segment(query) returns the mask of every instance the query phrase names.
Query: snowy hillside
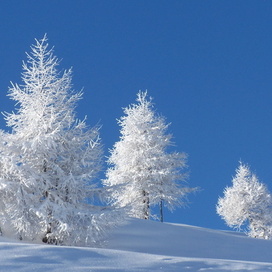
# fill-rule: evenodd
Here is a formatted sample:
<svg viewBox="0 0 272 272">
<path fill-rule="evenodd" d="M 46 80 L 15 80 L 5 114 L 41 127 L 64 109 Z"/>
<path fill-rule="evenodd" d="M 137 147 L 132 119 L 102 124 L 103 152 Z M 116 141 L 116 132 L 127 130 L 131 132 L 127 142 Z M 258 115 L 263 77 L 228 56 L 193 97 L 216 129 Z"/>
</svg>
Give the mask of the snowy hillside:
<svg viewBox="0 0 272 272">
<path fill-rule="evenodd" d="M 0 271 L 39 271 L 43 272 L 54 271 L 60 272 L 81 271 L 171 271 L 175 272 L 190 271 L 194 272 L 201 271 L 257 271 L 261 272 L 272 271 L 272 241 L 252 239 L 235 232 L 218 231 L 185 225 L 179 225 L 132 219 L 125 225 L 114 231 L 104 248 L 87 248 L 65 247 L 31 244 L 0 238 Z"/>
</svg>

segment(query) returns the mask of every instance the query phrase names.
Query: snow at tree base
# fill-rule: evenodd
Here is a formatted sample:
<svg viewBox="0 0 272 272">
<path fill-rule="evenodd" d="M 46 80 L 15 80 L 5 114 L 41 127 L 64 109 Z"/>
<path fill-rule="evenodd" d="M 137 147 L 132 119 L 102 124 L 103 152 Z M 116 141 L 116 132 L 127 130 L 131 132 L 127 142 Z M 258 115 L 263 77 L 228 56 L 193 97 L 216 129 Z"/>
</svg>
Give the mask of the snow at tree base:
<svg viewBox="0 0 272 272">
<path fill-rule="evenodd" d="M 267 240 L 250 238 L 240 233 L 230 231 L 219 231 L 186 225 L 171 224 L 137 219 L 131 219 L 128 223 L 115 229 L 102 248 L 71 247 L 31 244 L 7 239 L 0 236 L 0 271 L 25 272 L 33 271 L 38 272 L 72 272 L 76 271 L 83 272 L 113 271 L 124 272 L 154 272 L 158 271 L 171 272 L 201 272 L 205 271 L 224 272 L 234 271 L 239 272 L 267 272 L 272 271 L 272 240 Z"/>
</svg>

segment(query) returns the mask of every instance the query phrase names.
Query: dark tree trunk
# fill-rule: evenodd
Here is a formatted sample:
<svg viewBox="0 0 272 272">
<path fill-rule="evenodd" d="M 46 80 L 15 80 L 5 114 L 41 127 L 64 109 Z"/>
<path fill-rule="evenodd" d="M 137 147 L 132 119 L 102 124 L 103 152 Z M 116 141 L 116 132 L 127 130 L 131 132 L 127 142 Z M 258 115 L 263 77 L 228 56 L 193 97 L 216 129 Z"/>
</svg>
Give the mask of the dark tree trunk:
<svg viewBox="0 0 272 272">
<path fill-rule="evenodd" d="M 160 222 L 163 222 L 164 218 L 163 217 L 163 201 L 161 198 L 160 205 Z"/>
<path fill-rule="evenodd" d="M 149 196 L 148 191 L 147 193 L 144 189 L 143 192 L 144 200 L 143 198 L 144 208 L 144 219 L 147 219 L 145 220 L 149 219 L 149 211 L 150 207 L 149 200 L 148 194 Z"/>
</svg>

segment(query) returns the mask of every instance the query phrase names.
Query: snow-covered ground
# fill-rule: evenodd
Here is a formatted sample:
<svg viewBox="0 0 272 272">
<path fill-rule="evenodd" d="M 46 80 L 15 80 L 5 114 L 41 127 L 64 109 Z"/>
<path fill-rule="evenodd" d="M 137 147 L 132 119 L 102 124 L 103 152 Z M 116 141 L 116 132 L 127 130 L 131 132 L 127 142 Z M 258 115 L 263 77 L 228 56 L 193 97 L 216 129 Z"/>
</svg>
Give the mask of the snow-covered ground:
<svg viewBox="0 0 272 272">
<path fill-rule="evenodd" d="M 259 272 L 272 271 L 272 241 L 249 238 L 239 233 L 212 230 L 192 226 L 162 223 L 142 220 L 131 219 L 126 225 L 114 230 L 107 243 L 103 248 L 92 248 L 64 247 L 32 244 L 9 240 L 2 237 L 0 239 L 0 271 L 39 271 L 44 272 L 55 271 L 59 272 L 90 271 L 164 271 L 187 272 L 208 271 L 223 272 L 232 271 L 250 271 Z"/>
</svg>

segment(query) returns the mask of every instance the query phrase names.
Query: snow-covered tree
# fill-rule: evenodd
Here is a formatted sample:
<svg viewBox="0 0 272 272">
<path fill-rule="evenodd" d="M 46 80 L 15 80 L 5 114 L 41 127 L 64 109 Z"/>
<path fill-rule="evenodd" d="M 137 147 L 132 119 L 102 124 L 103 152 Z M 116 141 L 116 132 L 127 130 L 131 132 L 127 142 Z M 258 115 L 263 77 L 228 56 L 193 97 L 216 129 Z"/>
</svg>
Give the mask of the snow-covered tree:
<svg viewBox="0 0 272 272">
<path fill-rule="evenodd" d="M 184 153 L 168 152 L 167 148 L 172 144 L 171 139 L 171 135 L 166 133 L 168 126 L 163 117 L 157 115 L 154 111 L 151 99 L 147 99 L 147 92 L 140 91 L 137 96 L 137 102 L 124 109 L 125 115 L 118 121 L 121 128 L 121 136 L 119 141 L 115 143 L 107 163 L 111 164 L 106 173 L 106 179 L 102 182 L 111 190 L 110 201 L 118 207 L 125 207 L 130 216 L 143 219 L 148 219 L 153 216 L 151 209 L 152 206 L 161 205 L 163 201 L 165 206 L 171 210 L 176 206 L 184 204 L 183 200 L 185 196 L 191 189 L 184 186 L 186 175 L 183 170 L 186 166 L 186 156 Z"/>
<path fill-rule="evenodd" d="M 246 233 L 251 237 L 267 239 L 271 239 L 272 235 L 272 226 L 271 207 L 272 201 L 271 195 L 265 185 L 259 182 L 257 176 L 251 172 L 249 167 L 241 162 L 236 171 L 236 175 L 232 181 L 232 187 L 226 187 L 224 191 L 224 196 L 219 198 L 217 206 L 217 212 L 226 223 L 230 227 L 241 229 L 242 226 L 246 225 Z"/>
<path fill-rule="evenodd" d="M 23 239 L 38 239 L 48 243 L 72 245 L 70 244 L 90 245 L 96 242 L 98 237 L 105 227 L 110 225 L 111 215 L 107 210 L 90 204 L 95 190 L 94 178 L 100 169 L 102 153 L 98 127 L 88 128 L 85 121 L 77 120 L 75 114 L 76 103 L 81 99 L 82 93 L 73 91 L 71 83 L 71 69 L 62 73 L 57 71 L 58 61 L 54 55 L 52 49 L 48 49 L 47 36 L 40 40 L 36 40 L 36 44 L 31 47 L 32 51 L 27 57 L 27 62 L 23 64 L 22 85 L 12 84 L 8 94 L 17 104 L 16 112 L 5 114 L 7 126 L 11 128 L 12 133 L 3 133 L 0 151 L 2 160 L 0 167 L 0 195 L 1 203 L 0 210 L 3 234 L 11 227 Z"/>
</svg>

